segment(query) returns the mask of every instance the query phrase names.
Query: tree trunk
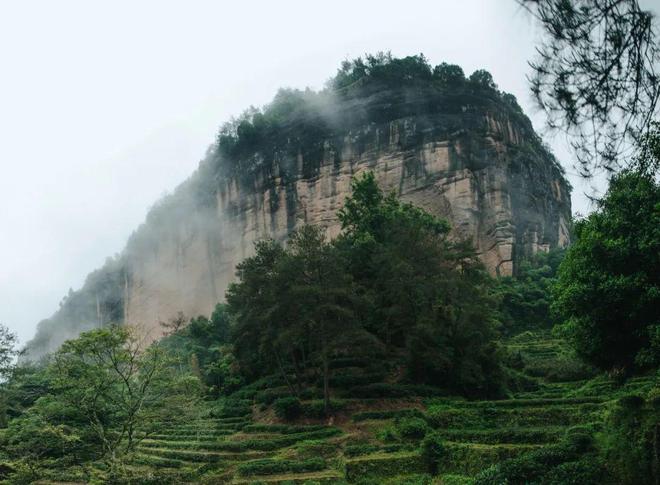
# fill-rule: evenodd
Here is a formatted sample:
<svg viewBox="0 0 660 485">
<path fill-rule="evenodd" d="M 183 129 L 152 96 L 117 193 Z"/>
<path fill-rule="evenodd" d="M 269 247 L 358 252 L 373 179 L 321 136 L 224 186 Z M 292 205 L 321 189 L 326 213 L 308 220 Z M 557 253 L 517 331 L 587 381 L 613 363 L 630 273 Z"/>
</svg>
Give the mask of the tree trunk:
<svg viewBox="0 0 660 485">
<path fill-rule="evenodd" d="M 275 351 L 275 355 L 279 370 L 288 388 L 292 395 L 299 397 L 299 393 L 296 390 L 291 384 L 285 371 L 282 365 L 282 363 L 279 354 Z"/>
<path fill-rule="evenodd" d="M 656 424 L 654 427 L 653 436 L 653 455 L 652 464 L 654 479 L 656 485 L 660 484 L 660 424 Z"/>
<path fill-rule="evenodd" d="M 293 350 L 290 355 L 291 355 L 291 359 L 293 364 L 295 379 L 296 377 L 296 388 L 298 393 L 302 392 L 303 387 L 303 383 L 302 374 L 297 356 Z"/>
<path fill-rule="evenodd" d="M 323 355 L 323 375 L 324 397 L 324 411 L 326 415 L 328 414 L 330 405 L 329 388 L 329 368 L 327 354 L 324 350 Z"/>
</svg>

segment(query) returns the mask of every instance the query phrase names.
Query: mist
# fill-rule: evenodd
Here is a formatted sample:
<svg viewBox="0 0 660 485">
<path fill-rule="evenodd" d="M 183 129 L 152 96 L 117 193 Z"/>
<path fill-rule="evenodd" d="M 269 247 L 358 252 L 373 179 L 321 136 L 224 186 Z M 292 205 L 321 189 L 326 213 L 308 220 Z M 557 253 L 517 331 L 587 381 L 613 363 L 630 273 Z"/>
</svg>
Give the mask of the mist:
<svg viewBox="0 0 660 485">
<path fill-rule="evenodd" d="M 502 90 L 513 93 L 539 129 L 544 121 L 534 114 L 524 75 L 534 51 L 535 26 L 513 1 L 475 0 L 463 2 L 408 2 L 404 9 L 399 2 L 335 2 L 321 10 L 303 1 L 222 3 L 201 0 L 192 4 L 149 1 L 102 4 L 79 1 L 3 3 L 0 7 L 0 58 L 4 67 L 0 83 L 0 228 L 0 249 L 3 270 L 0 274 L 0 321 L 18 334 L 23 344 L 33 336 L 38 322 L 56 312 L 69 288 L 81 289 L 89 272 L 104 265 L 108 255 L 117 255 L 109 264 L 121 265 L 123 247 L 134 230 L 143 222 L 150 207 L 166 193 L 170 193 L 198 167 L 221 124 L 251 105 L 261 106 L 271 100 L 279 87 L 321 88 L 343 59 L 389 49 L 395 57 L 424 53 L 432 64 L 447 62 L 458 64 L 468 73 L 481 67 L 489 70 Z M 548 139 L 574 187 L 573 208 L 583 214 L 592 208 L 583 193 L 591 189 L 574 176 L 563 138 Z"/>
</svg>

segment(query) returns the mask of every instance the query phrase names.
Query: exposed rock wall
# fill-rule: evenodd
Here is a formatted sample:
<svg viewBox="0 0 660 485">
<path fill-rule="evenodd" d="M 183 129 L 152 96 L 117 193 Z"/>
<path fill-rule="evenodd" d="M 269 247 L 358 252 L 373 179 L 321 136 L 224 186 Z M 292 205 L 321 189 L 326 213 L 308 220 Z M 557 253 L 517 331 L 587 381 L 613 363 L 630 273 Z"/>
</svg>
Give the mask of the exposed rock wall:
<svg viewBox="0 0 660 485">
<path fill-rule="evenodd" d="M 324 225 L 332 237 L 340 231 L 336 214 L 349 194 L 351 177 L 364 171 L 373 170 L 382 188 L 451 222 L 453 238 L 471 238 L 489 270 L 495 275 L 511 275 L 523 256 L 565 245 L 569 242 L 570 188 L 553 156 L 545 149 L 518 105 L 506 102 L 498 93 L 449 95 L 432 92 L 399 93 L 399 97 L 376 90 L 372 95 L 335 104 L 334 125 L 327 118 L 303 119 L 287 124 L 284 136 L 271 153 L 252 151 L 227 170 L 214 147 L 195 173 L 172 194 L 156 204 L 141 227 L 131 236 L 123 254 L 90 275 L 82 288 L 66 297 L 57 313 L 40 323 L 35 339 L 28 346 L 32 358 L 56 349 L 64 340 L 95 326 L 122 321 L 139 327 L 148 341 L 162 336 L 162 323 L 182 312 L 187 317 L 210 313 L 234 277 L 236 264 L 252 253 L 255 240 L 268 237 L 284 241 L 292 230 L 304 223 Z M 393 98 L 412 115 L 379 122 L 362 122 L 371 118 L 370 109 L 390 108 Z M 320 122 L 326 123 L 325 136 L 307 136 L 305 146 L 295 135 Z M 345 126 L 337 119 L 350 120 L 353 125 Z"/>
<path fill-rule="evenodd" d="M 266 237 L 284 240 L 293 229 L 304 223 L 319 224 L 327 227 L 330 237 L 338 234 L 340 229 L 336 216 L 350 190 L 350 180 L 355 175 L 368 170 L 374 171 L 381 186 L 388 191 L 395 191 L 401 198 L 449 220 L 455 237 L 472 239 L 492 274 L 511 275 L 520 257 L 569 243 L 567 225 L 570 215 L 570 190 L 559 169 L 537 143 L 521 133 L 509 120 L 484 114 L 470 120 L 476 130 L 448 134 L 441 129 L 420 137 L 415 118 L 396 120 L 386 124 L 365 126 L 359 133 L 346 133 L 338 154 L 333 142 L 324 143 L 323 156 L 314 174 L 285 180 L 275 167 L 260 171 L 246 181 L 231 178 L 218 181 L 215 204 L 178 219 L 175 225 L 161 227 L 158 238 L 141 247 L 130 244 L 127 265 L 130 274 L 126 305 L 127 322 L 141 326 L 149 338 L 157 338 L 161 331 L 158 322 L 167 320 L 181 311 L 187 316 L 210 313 L 233 278 L 236 264 L 251 253 L 256 240 Z M 447 121 L 439 115 L 433 122 L 439 125 Z M 302 166 L 303 160 L 300 154 L 296 162 Z"/>
</svg>

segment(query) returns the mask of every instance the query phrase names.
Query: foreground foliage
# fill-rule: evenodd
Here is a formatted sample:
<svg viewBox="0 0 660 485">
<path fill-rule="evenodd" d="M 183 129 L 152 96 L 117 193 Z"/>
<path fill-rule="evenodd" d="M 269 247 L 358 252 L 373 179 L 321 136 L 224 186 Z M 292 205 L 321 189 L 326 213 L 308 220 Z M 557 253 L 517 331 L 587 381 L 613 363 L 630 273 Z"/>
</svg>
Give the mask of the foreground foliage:
<svg viewBox="0 0 660 485">
<path fill-rule="evenodd" d="M 621 372 L 657 367 L 660 362 L 660 249 L 660 187 L 655 173 L 646 169 L 631 169 L 614 176 L 605 197 L 598 202 L 598 209 L 586 218 L 576 223 L 574 244 L 569 248 L 559 271 L 559 279 L 555 293 L 555 308 L 567 321 L 565 329 L 570 335 L 580 355 L 589 362 L 605 370 L 617 369 Z M 649 167 L 657 164 L 660 159 L 660 152 L 650 154 L 654 159 L 642 161 Z"/>
</svg>

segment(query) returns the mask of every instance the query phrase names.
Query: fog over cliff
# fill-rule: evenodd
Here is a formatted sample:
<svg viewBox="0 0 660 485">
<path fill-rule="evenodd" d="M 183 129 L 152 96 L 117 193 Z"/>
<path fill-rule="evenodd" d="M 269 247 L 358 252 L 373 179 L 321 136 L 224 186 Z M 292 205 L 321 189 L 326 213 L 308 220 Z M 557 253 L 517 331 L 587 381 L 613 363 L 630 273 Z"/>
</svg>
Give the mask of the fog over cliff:
<svg viewBox="0 0 660 485">
<path fill-rule="evenodd" d="M 532 114 L 524 74 L 536 39 L 532 21 L 512 2 L 473 1 L 435 3 L 415 0 L 402 6 L 393 2 L 336 2 L 320 14 L 305 2 L 287 1 L 274 4 L 247 2 L 228 4 L 206 1 L 188 5 L 149 1 L 137 3 L 121 1 L 102 6 L 76 1 L 55 4 L 47 1 L 4 4 L 0 8 L 0 56 L 3 60 L 3 75 L 0 79 L 0 163 L 4 172 L 0 182 L 0 251 L 4 268 L 0 275 L 0 321 L 19 333 L 23 343 L 32 338 L 38 320 L 54 313 L 69 288 L 80 289 L 91 270 L 102 267 L 107 256 L 121 253 L 129 236 L 144 219 L 148 209 L 165 192 L 170 192 L 194 171 L 221 123 L 250 105 L 263 106 L 281 86 L 321 88 L 341 60 L 388 48 L 398 57 L 423 52 L 435 63 L 445 61 L 459 64 L 469 73 L 482 66 L 491 72 L 502 89 L 515 94 L 527 113 Z M 573 207 L 584 214 L 590 208 L 581 194 L 589 187 L 574 180 Z M 561 161 L 570 160 L 562 150 L 563 139 L 548 139 Z"/>
<path fill-rule="evenodd" d="M 383 189 L 450 221 L 453 238 L 472 240 L 492 275 L 511 275 L 522 258 L 569 243 L 570 187 L 559 164 L 539 138 L 514 97 L 498 89 L 488 71 L 478 70 L 466 77 L 459 66 L 443 63 L 434 67 L 422 55 L 396 59 L 383 53 L 344 63 L 323 91 L 282 89 L 264 109 L 251 108 L 223 126 L 195 172 L 171 194 L 161 199 L 150 211 L 144 223 L 130 237 L 124 251 L 89 276 L 80 291 L 70 292 L 52 317 L 40 323 L 35 338 L 27 345 L 31 359 L 53 350 L 76 332 L 110 323 L 133 324 L 148 341 L 163 336 L 162 324 L 182 313 L 187 317 L 210 313 L 234 277 L 235 266 L 252 252 L 254 241 L 268 237 L 283 241 L 300 224 L 320 224 L 334 237 L 340 230 L 336 215 L 350 191 L 350 178 L 365 171 L 373 171 Z"/>
</svg>

